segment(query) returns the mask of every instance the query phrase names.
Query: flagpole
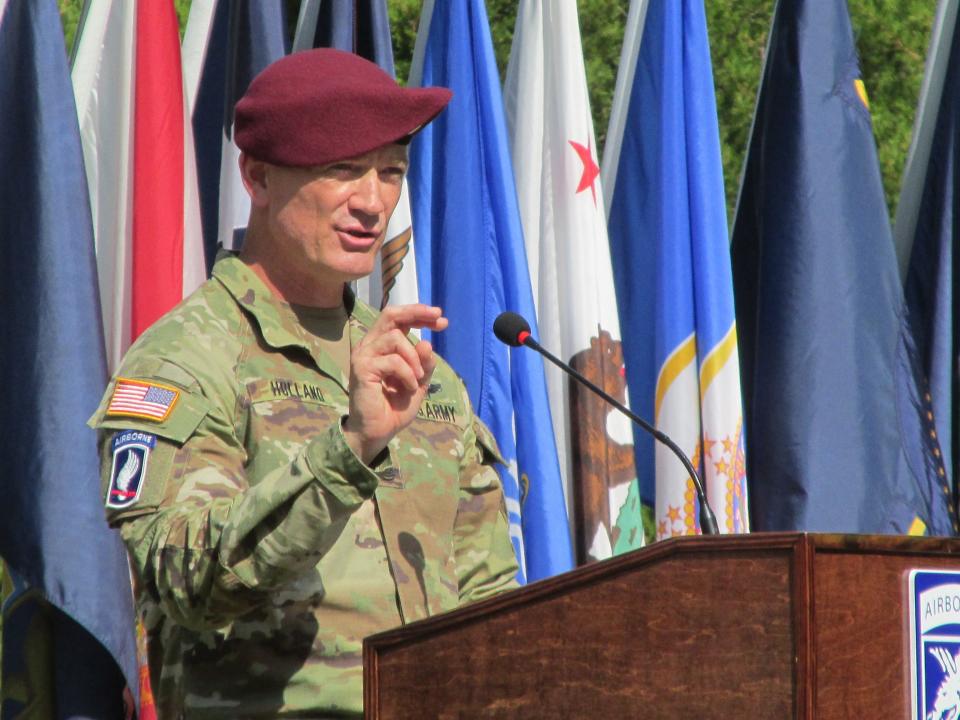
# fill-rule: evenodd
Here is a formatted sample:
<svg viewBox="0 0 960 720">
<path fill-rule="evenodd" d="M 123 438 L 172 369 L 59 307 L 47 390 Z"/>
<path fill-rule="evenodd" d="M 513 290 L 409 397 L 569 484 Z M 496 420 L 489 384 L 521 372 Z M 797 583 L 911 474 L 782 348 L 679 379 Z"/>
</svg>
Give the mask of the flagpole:
<svg viewBox="0 0 960 720">
<path fill-rule="evenodd" d="M 609 123 L 601 164 L 601 185 L 604 189 L 604 213 L 609 218 L 610 208 L 615 189 L 617 164 L 619 157 L 629 106 L 629 88 L 633 86 L 635 68 L 649 0 L 633 0 L 630 4 L 625 36 L 623 41 L 619 69 L 617 74 Z"/>
<path fill-rule="evenodd" d="M 903 174 L 893 234 L 901 280 L 906 277 L 918 216 L 928 162 L 953 39 L 955 34 L 959 0 L 940 0 L 936 15 L 926 62 L 926 67 L 915 119 L 911 144 Z"/>
<path fill-rule="evenodd" d="M 79 42 L 88 14 L 90 6 L 93 0 L 84 0 L 83 5 L 74 34 L 72 46 L 68 48 L 69 54 L 69 66 L 72 71 L 77 52 L 79 46 Z M 0 4 L 1 9 L 3 4 Z"/>
<path fill-rule="evenodd" d="M 313 48 L 314 39 L 320 7 L 320 0 L 303 0 L 301 4 L 294 36 L 293 45 L 291 52 L 296 52 Z"/>
</svg>

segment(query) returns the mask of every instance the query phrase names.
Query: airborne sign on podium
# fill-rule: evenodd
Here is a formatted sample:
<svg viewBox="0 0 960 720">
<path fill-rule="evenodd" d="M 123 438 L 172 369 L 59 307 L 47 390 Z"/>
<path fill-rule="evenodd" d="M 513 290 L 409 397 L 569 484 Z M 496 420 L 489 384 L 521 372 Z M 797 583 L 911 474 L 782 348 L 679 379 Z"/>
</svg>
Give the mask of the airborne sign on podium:
<svg viewBox="0 0 960 720">
<path fill-rule="evenodd" d="M 912 570 L 909 576 L 910 610 L 912 713 L 913 720 L 936 720 L 960 716 L 960 572 L 937 570 Z"/>
</svg>

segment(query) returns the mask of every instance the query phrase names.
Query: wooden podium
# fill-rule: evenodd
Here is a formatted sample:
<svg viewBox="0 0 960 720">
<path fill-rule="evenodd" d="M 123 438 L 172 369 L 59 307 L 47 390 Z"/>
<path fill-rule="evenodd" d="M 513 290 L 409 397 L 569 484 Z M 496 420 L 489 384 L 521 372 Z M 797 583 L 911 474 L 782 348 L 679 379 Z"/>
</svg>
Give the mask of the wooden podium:
<svg viewBox="0 0 960 720">
<path fill-rule="evenodd" d="M 960 569 L 960 539 L 781 533 L 674 539 L 607 561 L 596 563 L 456 611 L 367 638 L 364 643 L 365 718 L 550 718 L 727 718 L 910 718 L 910 696 L 908 571 L 912 569 Z"/>
</svg>

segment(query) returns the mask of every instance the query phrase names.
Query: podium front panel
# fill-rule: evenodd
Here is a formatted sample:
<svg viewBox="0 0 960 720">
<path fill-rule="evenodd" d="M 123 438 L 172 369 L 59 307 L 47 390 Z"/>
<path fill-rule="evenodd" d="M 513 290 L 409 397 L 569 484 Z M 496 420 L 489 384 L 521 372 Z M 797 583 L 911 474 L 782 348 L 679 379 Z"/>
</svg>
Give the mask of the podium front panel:
<svg viewBox="0 0 960 720">
<path fill-rule="evenodd" d="M 624 557 L 575 571 L 575 582 L 565 576 L 536 584 L 465 610 L 378 636 L 368 654 L 367 717 L 382 720 L 397 718 L 551 718 L 664 717 L 787 718 L 794 715 L 795 648 L 792 609 L 792 547 L 737 552 L 721 558 L 710 547 L 688 552 L 653 554 L 652 549 L 624 563 Z"/>
</svg>

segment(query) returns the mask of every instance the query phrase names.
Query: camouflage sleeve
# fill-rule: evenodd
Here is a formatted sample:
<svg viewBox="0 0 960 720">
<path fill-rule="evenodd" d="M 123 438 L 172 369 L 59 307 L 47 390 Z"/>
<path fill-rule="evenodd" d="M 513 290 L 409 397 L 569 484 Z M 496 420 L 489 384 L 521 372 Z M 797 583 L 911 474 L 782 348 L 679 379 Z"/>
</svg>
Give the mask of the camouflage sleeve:
<svg viewBox="0 0 960 720">
<path fill-rule="evenodd" d="M 169 421 L 160 422 L 103 416 L 97 424 L 101 439 L 101 454 L 108 519 L 119 527 L 144 590 L 178 623 L 196 630 L 220 627 L 263 602 L 266 594 L 315 566 L 342 530 L 348 518 L 376 489 L 378 476 L 355 456 L 345 442 L 338 422 L 320 432 L 291 459 L 250 486 L 244 471 L 246 452 L 224 412 L 199 393 L 182 391 Z M 135 502 L 111 500 L 120 487 L 121 465 L 142 466 L 142 477 L 126 480 L 126 494 L 136 494 Z M 129 461 L 122 451 L 130 437 L 141 439 L 143 461 Z"/>
<path fill-rule="evenodd" d="M 464 604 L 483 599 L 518 586 L 516 575 L 518 567 L 509 534 L 503 490 L 494 464 L 503 462 L 492 434 L 479 419 L 474 418 L 465 437 L 466 453 L 460 475 L 460 495 L 455 528 L 455 546 L 460 602 Z"/>
</svg>

